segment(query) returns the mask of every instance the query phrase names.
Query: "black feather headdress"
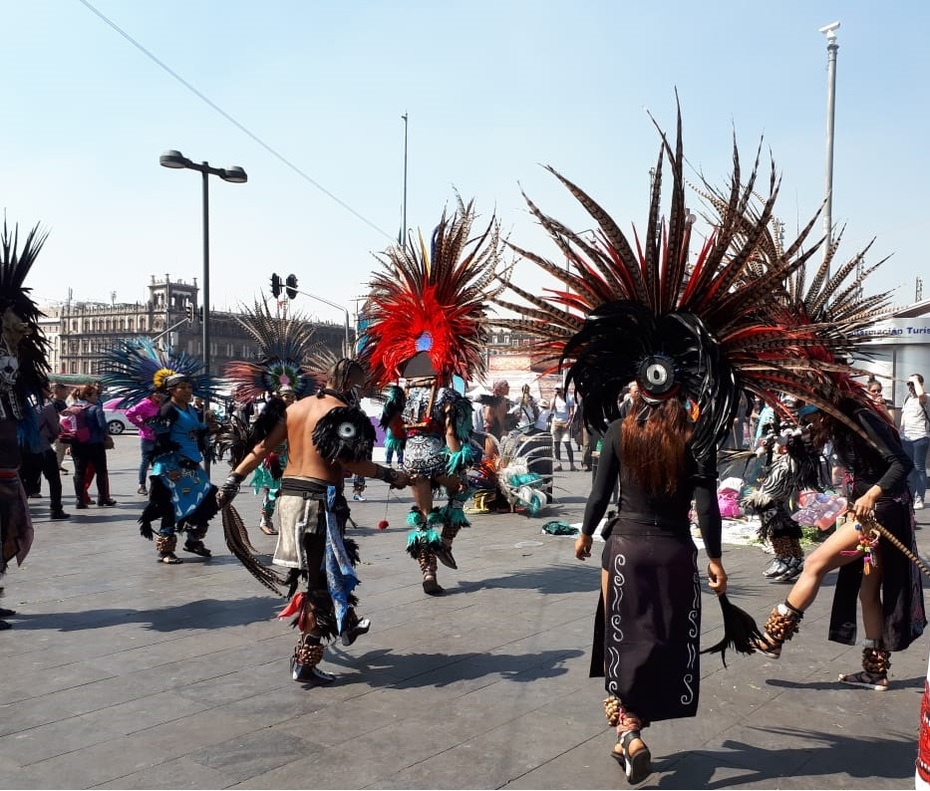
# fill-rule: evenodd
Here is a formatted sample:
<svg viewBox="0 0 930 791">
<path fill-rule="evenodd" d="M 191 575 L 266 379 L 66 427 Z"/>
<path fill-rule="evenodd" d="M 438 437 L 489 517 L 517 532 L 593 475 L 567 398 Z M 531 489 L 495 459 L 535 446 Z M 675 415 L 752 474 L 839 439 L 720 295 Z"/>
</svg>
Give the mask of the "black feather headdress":
<svg viewBox="0 0 930 791">
<path fill-rule="evenodd" d="M 730 429 L 744 390 L 758 395 L 783 415 L 786 411 L 779 398 L 782 392 L 817 406 L 855 430 L 855 424 L 832 405 L 837 388 L 858 394 L 847 355 L 865 340 L 858 331 L 883 304 L 883 297 L 859 298 L 861 277 L 850 287 L 844 282 L 856 264 L 845 265 L 830 279 L 820 270 L 806 291 L 802 285 L 806 263 L 823 242 L 806 243 L 817 216 L 784 248 L 771 230 L 780 182 L 771 164 L 765 196 L 759 198 L 759 151 L 745 184 L 735 140 L 733 146 L 733 171 L 728 188 L 719 192 L 705 183 L 711 232 L 695 256 L 689 250 L 694 215 L 686 208 L 680 110 L 674 147 L 662 132 L 660 152 L 654 175 L 645 234 L 631 242 L 605 210 L 583 190 L 549 167 L 599 226 L 594 239 L 580 235 L 542 211 L 525 195 L 529 209 L 554 241 L 566 265 L 511 244 L 512 249 L 553 276 L 563 286 L 540 296 L 509 281 L 508 289 L 522 301 L 492 300 L 520 317 L 496 322 L 534 337 L 536 362 L 557 371 L 566 370 L 566 388 L 574 383 L 585 404 L 584 420 L 598 430 L 618 416 L 617 404 L 625 385 L 636 379 L 648 406 L 673 397 L 691 402 L 695 418 L 694 451 L 698 459 L 716 449 Z M 660 215 L 664 169 L 671 169 L 672 194 L 666 221 Z M 831 291 L 839 301 L 839 309 L 825 310 Z"/>
<path fill-rule="evenodd" d="M 47 233 L 37 225 L 30 229 L 20 249 L 18 224 L 10 232 L 5 219 L 0 237 L 0 419 L 22 419 L 26 414 L 26 406 L 29 401 L 40 403 L 48 383 L 48 343 L 38 323 L 41 313 L 30 295 L 31 290 L 24 283 L 47 237 Z"/>
</svg>

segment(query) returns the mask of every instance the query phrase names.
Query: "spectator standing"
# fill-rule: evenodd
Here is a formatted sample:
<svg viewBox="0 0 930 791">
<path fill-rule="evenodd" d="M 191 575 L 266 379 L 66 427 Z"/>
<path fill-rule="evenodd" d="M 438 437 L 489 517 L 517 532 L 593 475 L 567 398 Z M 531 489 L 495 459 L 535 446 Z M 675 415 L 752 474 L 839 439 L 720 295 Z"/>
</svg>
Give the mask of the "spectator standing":
<svg viewBox="0 0 930 791">
<path fill-rule="evenodd" d="M 909 481 L 914 499 L 913 508 L 918 510 L 923 508 L 927 482 L 926 469 L 927 450 L 930 445 L 930 415 L 928 415 L 927 396 L 923 386 L 924 380 L 921 374 L 914 374 L 907 378 L 907 395 L 902 406 L 900 426 L 900 433 L 903 447 L 905 452 L 913 462 L 914 467 L 910 474 Z"/>
<path fill-rule="evenodd" d="M 511 410 L 511 414 L 516 418 L 516 427 L 519 429 L 526 429 L 530 427 L 535 427 L 540 413 L 540 408 L 535 399 L 531 394 L 529 384 L 524 384 L 521 391 L 521 396 L 519 400 Z"/>
<path fill-rule="evenodd" d="M 91 436 L 87 442 L 72 442 L 71 449 L 75 467 L 74 476 L 74 486 L 78 509 L 86 509 L 84 482 L 88 466 L 92 466 L 95 472 L 98 497 L 97 502 L 98 506 L 113 506 L 117 503 L 110 497 L 108 471 L 105 442 L 108 436 L 108 432 L 104 412 L 99 403 L 99 391 L 95 385 L 89 384 L 77 389 L 77 403 L 85 408 L 85 420 Z"/>
<path fill-rule="evenodd" d="M 58 383 L 52 384 L 52 401 L 58 414 L 60 414 L 67 406 L 67 389 L 65 385 Z M 54 449 L 56 453 L 56 459 L 58 468 L 60 472 L 68 472 L 63 465 L 64 458 L 68 450 L 67 445 L 61 442 L 56 439 L 54 443 Z"/>
<path fill-rule="evenodd" d="M 147 422 L 158 415 L 160 408 L 165 396 L 164 392 L 154 391 L 146 397 L 128 409 L 126 413 L 126 418 L 139 429 L 141 458 L 138 473 L 138 494 L 144 495 L 148 494 L 146 483 L 152 455 L 155 445 L 156 435 L 154 430 Z"/>
<path fill-rule="evenodd" d="M 492 396 L 484 397 L 482 402 L 484 405 L 482 411 L 483 431 L 488 437 L 485 441 L 485 457 L 494 457 L 499 455 L 499 443 L 506 429 L 509 409 L 509 382 L 505 380 L 496 380 L 492 386 Z M 495 441 L 489 438 L 494 437 Z"/>
<path fill-rule="evenodd" d="M 52 520 L 68 519 L 71 515 L 64 512 L 62 506 L 62 482 L 55 452 L 52 446 L 61 431 L 58 411 L 55 406 L 50 389 L 45 389 L 43 393 L 44 401 L 36 409 L 37 428 L 29 454 L 23 453 L 22 478 L 24 487 L 29 497 L 39 497 L 42 475 L 48 480 Z"/>
<path fill-rule="evenodd" d="M 564 394 L 564 388 L 560 386 L 555 388 L 555 390 L 551 405 L 552 414 L 551 431 L 554 455 L 557 463 L 555 470 L 562 471 L 560 444 L 564 441 L 571 472 L 576 470 L 573 451 L 571 444 L 570 428 L 575 412 L 575 402 L 572 396 Z"/>
</svg>

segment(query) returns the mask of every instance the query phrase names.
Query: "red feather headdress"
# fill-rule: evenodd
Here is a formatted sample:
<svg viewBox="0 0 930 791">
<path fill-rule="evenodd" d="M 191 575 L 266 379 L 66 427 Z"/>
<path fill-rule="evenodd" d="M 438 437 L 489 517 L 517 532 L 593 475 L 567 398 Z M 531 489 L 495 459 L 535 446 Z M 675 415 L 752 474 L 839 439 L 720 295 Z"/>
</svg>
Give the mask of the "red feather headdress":
<svg viewBox="0 0 930 791">
<path fill-rule="evenodd" d="M 403 376 L 404 365 L 419 353 L 426 353 L 433 372 L 442 383 L 448 383 L 454 374 L 468 380 L 485 371 L 486 321 L 486 303 L 504 289 L 497 279 L 499 258 L 499 227 L 494 217 L 480 237 L 469 238 L 475 217 L 472 201 L 465 206 L 459 198 L 457 211 L 450 218 L 444 212 L 432 235 L 429 248 L 420 233 L 417 242 L 410 240 L 406 246 L 393 245 L 379 258 L 385 270 L 374 275 L 365 312 L 367 321 L 360 360 L 368 368 L 370 381 L 379 386 L 388 385 Z"/>
</svg>

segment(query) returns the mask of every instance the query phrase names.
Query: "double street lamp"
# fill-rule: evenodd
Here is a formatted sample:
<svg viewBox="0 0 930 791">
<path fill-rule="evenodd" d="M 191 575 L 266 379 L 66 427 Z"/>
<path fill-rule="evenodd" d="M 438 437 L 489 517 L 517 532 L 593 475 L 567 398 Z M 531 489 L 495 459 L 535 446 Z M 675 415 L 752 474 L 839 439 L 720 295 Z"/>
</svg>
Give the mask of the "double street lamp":
<svg viewBox="0 0 930 791">
<path fill-rule="evenodd" d="M 209 199 L 208 178 L 211 174 L 218 176 L 225 181 L 233 183 L 245 183 L 249 178 L 242 167 L 236 166 L 226 169 L 211 167 L 208 162 L 196 163 L 185 157 L 177 150 L 167 150 L 160 157 L 160 165 L 173 169 L 189 169 L 198 171 L 202 174 L 203 248 L 203 294 L 201 327 L 202 331 L 202 356 L 206 373 L 210 373 L 210 293 L 209 222 Z M 209 407 L 209 403 L 205 403 L 205 409 Z"/>
</svg>

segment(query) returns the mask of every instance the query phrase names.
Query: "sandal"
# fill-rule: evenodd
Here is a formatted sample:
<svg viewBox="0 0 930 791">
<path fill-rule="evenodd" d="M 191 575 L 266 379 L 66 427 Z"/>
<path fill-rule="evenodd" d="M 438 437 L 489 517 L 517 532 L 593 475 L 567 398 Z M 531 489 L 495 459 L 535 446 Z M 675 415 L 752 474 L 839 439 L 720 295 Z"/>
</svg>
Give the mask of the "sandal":
<svg viewBox="0 0 930 791">
<path fill-rule="evenodd" d="M 752 641 L 753 648 L 759 653 L 771 659 L 779 660 L 782 648 L 782 644 L 774 640 L 764 633 L 759 637 Z"/>
<path fill-rule="evenodd" d="M 611 754 L 623 767 L 628 783 L 634 785 L 642 782 L 652 773 L 650 750 L 643 740 L 639 730 L 631 730 L 623 733 L 618 739 L 618 744 L 623 750 L 619 758 L 615 747 Z M 638 751 L 631 753 L 630 746 L 634 740 L 639 740 L 642 746 Z"/>
<path fill-rule="evenodd" d="M 165 564 L 179 564 L 184 561 L 180 558 L 179 558 L 172 552 L 163 552 L 158 556 L 157 562 Z"/>
<path fill-rule="evenodd" d="M 865 670 L 849 674 L 840 674 L 838 678 L 839 682 L 852 686 L 879 692 L 888 690 L 889 686 L 887 675 L 883 673 L 871 673 Z"/>
<path fill-rule="evenodd" d="M 204 545 L 202 541 L 197 540 L 197 541 L 186 541 L 183 547 L 185 551 L 207 558 L 212 558 L 212 552 Z"/>
<path fill-rule="evenodd" d="M 272 536 L 278 535 L 278 531 L 274 527 L 268 526 L 261 524 L 260 529 L 265 535 Z"/>
</svg>

